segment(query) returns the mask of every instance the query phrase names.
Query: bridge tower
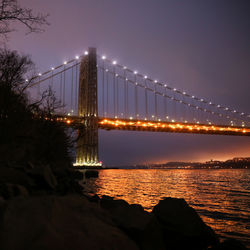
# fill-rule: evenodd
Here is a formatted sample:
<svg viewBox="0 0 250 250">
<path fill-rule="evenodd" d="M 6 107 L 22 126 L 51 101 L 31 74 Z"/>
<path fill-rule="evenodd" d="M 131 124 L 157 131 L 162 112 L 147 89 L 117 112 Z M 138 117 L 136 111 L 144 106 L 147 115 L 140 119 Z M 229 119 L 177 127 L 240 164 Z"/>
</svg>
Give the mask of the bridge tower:
<svg viewBox="0 0 250 250">
<path fill-rule="evenodd" d="M 101 166 L 98 157 L 98 108 L 97 85 L 97 57 L 95 48 L 89 48 L 88 55 L 84 56 L 82 59 L 80 67 L 79 85 L 78 108 L 78 115 L 84 118 L 85 127 L 84 131 L 78 131 L 79 138 L 78 139 L 77 146 L 76 161 L 75 165 L 85 167 L 94 167 Z"/>
</svg>

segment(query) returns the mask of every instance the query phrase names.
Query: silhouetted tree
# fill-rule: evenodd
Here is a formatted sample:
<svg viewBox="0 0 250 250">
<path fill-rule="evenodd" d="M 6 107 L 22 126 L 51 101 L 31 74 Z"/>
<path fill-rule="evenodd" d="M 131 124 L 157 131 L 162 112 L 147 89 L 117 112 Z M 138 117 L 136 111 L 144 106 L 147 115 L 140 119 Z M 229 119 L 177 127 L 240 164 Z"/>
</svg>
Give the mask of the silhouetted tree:
<svg viewBox="0 0 250 250">
<path fill-rule="evenodd" d="M 0 35 L 7 37 L 7 34 L 13 31 L 14 31 L 14 29 L 10 27 L 12 22 L 17 22 L 22 24 L 28 29 L 28 33 L 33 32 L 39 32 L 43 31 L 42 26 L 44 25 L 48 25 L 49 23 L 47 21 L 48 14 L 45 15 L 41 13 L 35 14 L 33 13 L 32 9 L 28 8 L 21 7 L 18 3 L 17 0 L 1 0 L 0 3 Z"/>
<path fill-rule="evenodd" d="M 29 57 L 24 55 L 20 55 L 15 51 L 2 50 L 0 52 L 0 161 L 9 161 L 13 160 L 19 162 L 28 162 L 26 161 L 48 163 L 60 162 L 68 164 L 71 162 L 69 151 L 71 145 L 64 126 L 54 121 L 44 119 L 55 110 L 57 103 L 52 91 L 50 89 L 43 94 L 41 100 L 35 103 L 31 103 L 27 96 L 26 91 L 30 83 L 25 81 L 25 75 L 33 71 L 33 64 Z"/>
</svg>

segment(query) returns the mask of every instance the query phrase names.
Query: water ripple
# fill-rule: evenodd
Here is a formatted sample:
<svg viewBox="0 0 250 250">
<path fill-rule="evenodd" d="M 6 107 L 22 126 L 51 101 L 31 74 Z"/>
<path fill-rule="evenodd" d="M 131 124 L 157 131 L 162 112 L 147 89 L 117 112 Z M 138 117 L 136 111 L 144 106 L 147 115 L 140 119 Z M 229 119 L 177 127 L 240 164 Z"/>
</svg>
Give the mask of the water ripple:
<svg viewBox="0 0 250 250">
<path fill-rule="evenodd" d="M 248 169 L 208 170 L 204 169 L 200 170 L 183 170 L 180 169 L 176 170 L 100 170 L 99 179 L 87 179 L 86 192 L 101 195 L 109 195 L 116 198 L 123 199 L 130 203 L 137 203 L 142 205 L 146 211 L 150 211 L 163 197 L 170 197 L 183 198 L 199 213 L 203 220 L 215 230 L 221 237 L 226 238 L 230 237 L 240 240 L 249 246 L 250 224 L 249 220 L 250 216 L 249 206 L 250 204 L 250 172 Z"/>
</svg>

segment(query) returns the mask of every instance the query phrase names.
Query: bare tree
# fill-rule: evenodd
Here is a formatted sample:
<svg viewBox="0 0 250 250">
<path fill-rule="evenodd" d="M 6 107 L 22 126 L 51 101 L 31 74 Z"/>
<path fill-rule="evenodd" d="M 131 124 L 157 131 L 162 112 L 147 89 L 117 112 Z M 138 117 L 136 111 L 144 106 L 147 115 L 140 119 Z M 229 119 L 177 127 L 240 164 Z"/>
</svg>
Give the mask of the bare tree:
<svg viewBox="0 0 250 250">
<path fill-rule="evenodd" d="M 40 27 L 44 25 L 50 25 L 47 21 L 48 14 L 43 15 L 45 14 L 40 13 L 36 14 L 33 13 L 32 9 L 26 8 L 21 7 L 18 3 L 17 0 L 0 0 L 0 35 L 5 37 L 6 38 L 7 38 L 7 34 L 15 30 L 11 27 L 11 23 L 14 22 L 20 23 L 24 25 L 28 30 L 28 33 L 33 32 L 40 32 L 44 30 Z"/>
</svg>

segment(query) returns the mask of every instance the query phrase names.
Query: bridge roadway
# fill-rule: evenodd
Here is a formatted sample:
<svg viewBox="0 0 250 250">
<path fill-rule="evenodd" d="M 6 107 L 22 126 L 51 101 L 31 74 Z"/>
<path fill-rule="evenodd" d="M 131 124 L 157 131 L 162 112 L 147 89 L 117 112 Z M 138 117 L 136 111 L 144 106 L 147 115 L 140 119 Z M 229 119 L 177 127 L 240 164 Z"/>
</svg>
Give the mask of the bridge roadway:
<svg viewBox="0 0 250 250">
<path fill-rule="evenodd" d="M 107 118 L 97 117 L 99 129 L 112 130 L 120 130 L 137 131 L 160 132 L 183 133 L 201 134 L 222 135 L 249 136 L 250 136 L 250 127 L 243 127 L 216 125 L 201 124 L 187 123 L 173 122 L 144 120 L 124 119 Z M 80 128 L 85 126 L 85 120 L 83 117 L 75 116 L 62 116 L 58 115 L 53 117 L 52 119 L 65 124 L 70 127 Z"/>
</svg>

